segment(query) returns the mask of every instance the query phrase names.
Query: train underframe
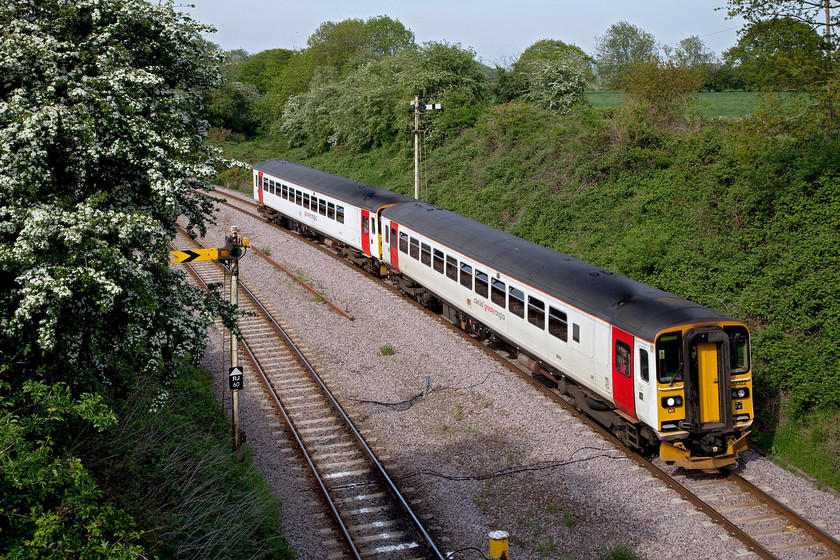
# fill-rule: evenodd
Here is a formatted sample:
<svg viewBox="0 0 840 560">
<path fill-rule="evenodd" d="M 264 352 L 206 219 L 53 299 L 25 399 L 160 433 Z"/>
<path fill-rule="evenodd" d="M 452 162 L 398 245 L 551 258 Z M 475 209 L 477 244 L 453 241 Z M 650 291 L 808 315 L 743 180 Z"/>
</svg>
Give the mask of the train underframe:
<svg viewBox="0 0 840 560">
<path fill-rule="evenodd" d="M 625 445 L 643 454 L 651 454 L 657 450 L 662 460 L 689 469 L 703 469 L 716 468 L 732 464 L 747 447 L 746 434 L 699 434 L 694 437 L 675 441 L 661 441 L 652 429 L 628 417 L 552 367 L 530 356 L 480 322 L 442 301 L 426 288 L 401 274 L 397 273 L 378 260 L 342 243 L 336 241 L 272 209 L 261 205 L 260 212 L 269 220 L 306 238 L 317 241 L 337 251 L 346 259 L 377 278 L 386 278 L 402 292 L 433 312 L 440 314 L 453 324 L 480 340 L 490 341 L 496 348 L 504 350 L 532 372 L 538 381 L 553 387 L 568 400 L 571 405 L 594 419 L 607 429 Z"/>
</svg>

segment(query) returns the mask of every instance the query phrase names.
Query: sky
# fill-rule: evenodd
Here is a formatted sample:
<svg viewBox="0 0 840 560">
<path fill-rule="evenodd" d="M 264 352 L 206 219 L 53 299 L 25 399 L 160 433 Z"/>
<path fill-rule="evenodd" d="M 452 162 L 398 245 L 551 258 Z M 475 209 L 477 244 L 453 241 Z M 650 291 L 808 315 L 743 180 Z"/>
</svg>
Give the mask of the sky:
<svg viewBox="0 0 840 560">
<path fill-rule="evenodd" d="M 739 19 L 727 19 L 725 10 L 714 10 L 726 4 L 725 0 L 423 0 L 189 0 L 194 7 L 176 4 L 198 21 L 215 26 L 218 31 L 206 37 L 226 50 L 243 49 L 252 54 L 275 48 L 306 49 L 308 37 L 325 21 L 337 22 L 351 18 L 366 19 L 383 14 L 400 22 L 414 33 L 416 42 L 444 41 L 473 49 L 480 61 L 491 66 L 498 64 L 505 66 L 515 61 L 526 48 L 541 39 L 557 39 L 579 47 L 589 54 L 595 55 L 596 38 L 604 35 L 612 24 L 626 21 L 652 34 L 659 44 L 675 46 L 683 39 L 693 35 L 700 36 L 709 51 L 719 55 L 737 42 L 737 31 L 744 23 Z"/>
</svg>

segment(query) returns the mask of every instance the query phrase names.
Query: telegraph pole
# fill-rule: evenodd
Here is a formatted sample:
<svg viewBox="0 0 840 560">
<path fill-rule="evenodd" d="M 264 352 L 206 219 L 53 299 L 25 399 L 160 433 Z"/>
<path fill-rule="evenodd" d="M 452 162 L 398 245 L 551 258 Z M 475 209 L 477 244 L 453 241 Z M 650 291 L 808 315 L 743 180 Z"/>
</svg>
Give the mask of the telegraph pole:
<svg viewBox="0 0 840 560">
<path fill-rule="evenodd" d="M 421 131 L 419 127 L 419 121 L 420 115 L 424 113 L 428 109 L 440 109 L 442 104 L 436 103 L 431 103 L 427 105 L 421 101 L 416 95 L 414 101 L 410 103 L 414 108 L 414 165 L 415 187 L 415 199 L 419 200 L 420 170 L 420 157 L 419 140 Z"/>
</svg>

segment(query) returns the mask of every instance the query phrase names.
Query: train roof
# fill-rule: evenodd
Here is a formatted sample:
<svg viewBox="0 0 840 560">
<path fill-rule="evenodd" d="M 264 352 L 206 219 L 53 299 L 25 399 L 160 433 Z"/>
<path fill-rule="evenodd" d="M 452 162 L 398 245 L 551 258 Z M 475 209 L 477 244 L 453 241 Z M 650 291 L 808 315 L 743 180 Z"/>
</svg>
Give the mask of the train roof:
<svg viewBox="0 0 840 560">
<path fill-rule="evenodd" d="M 317 170 L 306 166 L 280 159 L 271 159 L 255 165 L 254 170 L 268 174 L 279 179 L 290 182 L 305 188 L 312 188 L 334 198 L 376 213 L 383 206 L 413 201 L 411 197 Z"/>
<path fill-rule="evenodd" d="M 427 203 L 414 201 L 385 209 L 382 215 L 494 269 L 646 340 L 653 341 L 656 335 L 664 329 L 681 325 L 734 319 L 706 307 L 531 242 Z"/>
</svg>

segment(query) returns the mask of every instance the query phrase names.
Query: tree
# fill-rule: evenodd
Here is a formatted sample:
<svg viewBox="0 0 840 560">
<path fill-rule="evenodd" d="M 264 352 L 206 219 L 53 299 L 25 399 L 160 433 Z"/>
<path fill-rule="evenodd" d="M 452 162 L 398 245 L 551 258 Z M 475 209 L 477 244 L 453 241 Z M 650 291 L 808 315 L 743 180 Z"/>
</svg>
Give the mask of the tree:
<svg viewBox="0 0 840 560">
<path fill-rule="evenodd" d="M 499 77 L 495 89 L 499 102 L 528 97 L 529 100 L 547 108 L 568 107 L 574 102 L 567 94 L 577 95 L 576 90 L 582 90 L 586 82 L 594 81 L 595 77 L 593 69 L 594 61 L 580 48 L 558 40 L 544 39 L 529 46 L 509 69 L 497 67 Z M 559 101 L 562 96 L 567 101 Z"/>
<path fill-rule="evenodd" d="M 544 39 L 534 43 L 525 50 L 514 65 L 514 70 L 518 67 L 526 66 L 532 62 L 545 60 L 561 61 L 574 68 L 583 75 L 587 81 L 594 81 L 594 60 L 578 46 L 567 44 L 560 40 Z"/>
<path fill-rule="evenodd" d="M 329 21 L 322 23 L 319 27 L 307 40 L 308 50 L 319 65 L 340 67 L 356 56 L 367 44 L 369 34 L 365 28 L 364 21 L 360 19 L 348 19 L 340 22 Z"/>
<path fill-rule="evenodd" d="M 340 145 L 356 151 L 404 140 L 407 144 L 411 137 L 409 133 L 413 124 L 409 103 L 416 95 L 427 101 L 443 102 L 446 110 L 426 117 L 430 134 L 439 140 L 458 129 L 474 122 L 478 108 L 487 100 L 488 86 L 484 74 L 474 58 L 474 52 L 446 43 L 428 43 L 418 50 L 403 50 L 398 55 L 369 61 L 343 76 L 333 67 L 319 69 L 308 92 L 290 98 L 284 112 L 280 132 L 294 145 L 307 147 L 316 153 Z"/>
<path fill-rule="evenodd" d="M 742 73 L 752 89 L 776 91 L 797 91 L 810 90 L 815 83 L 823 83 L 825 78 L 825 65 L 822 59 L 824 51 L 823 39 L 809 26 L 792 18 L 776 18 L 751 24 L 741 32 L 737 45 L 729 49 L 725 54 L 729 62 L 740 67 Z"/>
<path fill-rule="evenodd" d="M 608 87 L 619 89 L 623 88 L 627 71 L 635 64 L 653 59 L 656 55 L 658 47 L 653 35 L 627 22 L 619 22 L 611 26 L 603 36 L 596 38 L 596 62 L 599 74 Z"/>
<path fill-rule="evenodd" d="M 836 63 L 835 56 L 836 28 L 838 24 L 840 0 L 727 0 L 727 10 L 730 17 L 741 16 L 750 24 L 755 24 L 761 21 L 788 18 L 803 23 L 822 36 L 822 61 L 824 69 L 823 79 L 818 79 L 809 89 L 820 96 L 825 109 L 828 127 L 833 129 L 835 120 L 834 99 L 837 89 Z"/>
<path fill-rule="evenodd" d="M 580 103 L 583 98 L 585 82 L 584 75 L 576 65 L 559 60 L 543 60 L 530 63 L 527 79 L 528 90 L 522 97 L 527 100 L 542 108 L 562 114 L 566 113 L 576 104 Z"/>
<path fill-rule="evenodd" d="M 676 46 L 672 58 L 677 64 L 685 66 L 692 69 L 702 69 L 714 62 L 715 56 L 713 52 L 707 50 L 706 45 L 699 36 L 694 35 L 684 39 Z"/>
<path fill-rule="evenodd" d="M 212 30 L 175 11 L 171 2 L 151 3 L 139 0 L 13 0 L 0 3 L 0 166 L 0 371 L 0 414 L 26 428 L 20 437 L 9 432 L 2 449 L 0 484 L 14 486 L 16 474 L 5 467 L 8 461 L 33 460 L 26 469 L 67 475 L 39 510 L 20 506 L 46 490 L 43 483 L 17 489 L 12 497 L 0 491 L 0 550 L 16 549 L 18 557 L 38 556 L 40 552 L 77 557 L 95 557 L 97 547 L 120 542 L 125 525 L 121 520 L 113 531 L 94 519 L 100 514 L 117 521 L 89 488 L 90 481 L 68 448 L 84 430 L 84 422 L 93 422 L 91 403 L 100 395 L 115 399 L 127 395 L 139 375 L 164 385 L 181 360 L 202 356 L 208 327 L 223 308 L 182 282 L 183 276 L 169 269 L 167 243 L 174 237 L 178 216 L 185 216 L 189 229 L 204 233 L 212 203 L 199 193 L 213 175 L 217 159 L 205 146 L 207 123 L 201 118 L 203 92 L 219 83 L 216 58 L 200 33 Z M 79 549 L 50 548 L 55 539 L 78 543 Z M 34 440 L 43 443 L 42 451 L 25 445 Z M 48 528 L 49 542 L 36 539 Z M 73 497 L 86 491 L 82 502 Z"/>
<path fill-rule="evenodd" d="M 308 49 L 318 65 L 326 65 L 340 68 L 358 56 L 367 54 L 378 58 L 382 56 L 392 56 L 403 50 L 415 48 L 414 34 L 403 26 L 398 20 L 393 20 L 384 15 L 370 18 L 366 21 L 359 19 L 349 19 L 338 22 L 329 21 L 322 23 L 319 27 L 307 40 Z"/>
<path fill-rule="evenodd" d="M 394 20 L 384 15 L 368 18 L 365 23 L 365 27 L 368 33 L 368 46 L 374 54 L 382 56 L 394 56 L 402 51 L 416 48 L 414 33 L 409 30 L 398 20 Z"/>
</svg>

